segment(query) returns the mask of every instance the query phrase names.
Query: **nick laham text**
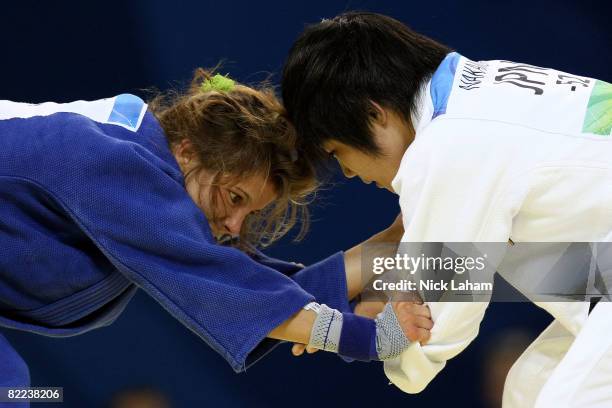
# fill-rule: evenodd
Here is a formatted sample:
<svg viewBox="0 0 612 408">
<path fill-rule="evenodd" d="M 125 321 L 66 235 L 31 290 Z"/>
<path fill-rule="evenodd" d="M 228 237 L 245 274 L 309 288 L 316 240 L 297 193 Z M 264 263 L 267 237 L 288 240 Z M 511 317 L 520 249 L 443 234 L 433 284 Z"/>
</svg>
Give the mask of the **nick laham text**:
<svg viewBox="0 0 612 408">
<path fill-rule="evenodd" d="M 403 280 L 392 282 L 386 282 L 380 279 L 373 281 L 372 288 L 377 291 L 413 291 L 417 290 L 424 291 L 493 291 L 493 284 L 488 282 L 473 282 L 465 280 L 456 281 L 454 280 L 447 281 L 425 280 L 416 281 Z"/>
</svg>

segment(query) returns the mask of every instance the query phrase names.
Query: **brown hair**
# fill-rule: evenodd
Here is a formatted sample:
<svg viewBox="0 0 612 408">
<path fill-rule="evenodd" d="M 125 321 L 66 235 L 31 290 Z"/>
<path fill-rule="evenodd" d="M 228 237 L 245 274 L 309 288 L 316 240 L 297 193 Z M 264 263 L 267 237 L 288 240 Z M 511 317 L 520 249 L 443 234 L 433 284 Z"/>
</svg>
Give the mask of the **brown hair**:
<svg viewBox="0 0 612 408">
<path fill-rule="evenodd" d="M 186 92 L 170 92 L 159 94 L 149 102 L 149 107 L 159 121 L 172 149 L 186 139 L 191 142 L 200 163 L 200 168 L 216 174 L 212 186 L 224 180 L 263 174 L 274 185 L 278 198 L 269 207 L 260 212 L 248 216 L 240 231 L 240 246 L 246 249 L 258 246 L 267 246 L 283 236 L 301 220 L 301 227 L 296 240 L 303 237 L 309 226 L 308 198 L 317 188 L 314 166 L 296 153 L 296 134 L 272 88 L 265 84 L 252 88 L 237 83 L 230 91 L 202 91 L 201 84 L 212 77 L 213 72 L 198 67 Z"/>
</svg>

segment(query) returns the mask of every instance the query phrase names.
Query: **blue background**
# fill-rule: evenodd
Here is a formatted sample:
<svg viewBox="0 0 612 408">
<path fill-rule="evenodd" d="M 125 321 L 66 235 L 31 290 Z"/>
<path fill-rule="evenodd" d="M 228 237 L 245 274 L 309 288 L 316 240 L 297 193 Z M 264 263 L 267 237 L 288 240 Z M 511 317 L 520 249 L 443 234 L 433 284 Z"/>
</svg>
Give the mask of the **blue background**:
<svg viewBox="0 0 612 408">
<path fill-rule="evenodd" d="M 2 51 L 0 70 L 0 99 L 33 102 L 96 99 L 127 92 L 143 95 L 143 89 L 154 86 L 162 90 L 188 80 L 195 66 L 211 67 L 224 60 L 223 71 L 248 84 L 269 77 L 276 82 L 289 46 L 305 25 L 353 8 L 385 13 L 454 48 L 471 59 L 510 59 L 612 81 L 612 40 L 609 1 L 505 1 L 475 0 L 463 2 L 443 1 L 335 1 L 281 2 L 225 1 L 164 2 L 160 0 L 123 2 L 111 0 L 103 2 L 52 2 L 3 4 L 0 20 Z M 70 339 L 51 339 L 3 330 L 8 338 L 30 364 L 33 386 L 55 385 L 65 387 L 65 407 L 103 407 L 113 393 L 127 387 L 146 385 L 163 390 L 177 407 L 220 406 L 365 406 L 369 404 L 384 406 L 482 407 L 484 356 L 503 332 L 517 327 L 533 336 L 550 320 L 541 310 L 527 304 L 492 304 L 481 329 L 481 336 L 420 394 L 412 397 L 389 385 L 380 364 L 345 363 L 326 352 L 294 359 L 286 345 L 244 374 L 236 376 L 227 364 L 141 292 L 113 326 Z M 334 186 L 322 193 L 313 209 L 315 221 L 307 238 L 298 246 L 285 241 L 268 251 L 274 256 L 310 264 L 340 249 L 347 249 L 388 225 L 399 211 L 395 195 L 336 176 Z"/>
</svg>

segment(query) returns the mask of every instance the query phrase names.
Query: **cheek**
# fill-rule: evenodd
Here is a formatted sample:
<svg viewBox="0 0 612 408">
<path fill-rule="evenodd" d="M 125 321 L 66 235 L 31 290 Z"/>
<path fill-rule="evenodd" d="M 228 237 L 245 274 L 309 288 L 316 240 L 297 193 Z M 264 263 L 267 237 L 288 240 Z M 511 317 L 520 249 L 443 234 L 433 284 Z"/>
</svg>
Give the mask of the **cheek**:
<svg viewBox="0 0 612 408">
<path fill-rule="evenodd" d="M 193 201 L 199 206 L 200 204 L 200 187 L 197 182 L 192 178 L 186 180 L 185 185 L 188 194 Z"/>
<path fill-rule="evenodd" d="M 389 167 L 393 166 L 397 167 L 408 147 L 408 144 L 405 137 L 402 136 L 404 131 L 397 127 L 392 127 L 385 131 L 382 137 L 379 137 L 378 142 L 383 154 L 386 158 L 385 163 Z"/>
<path fill-rule="evenodd" d="M 195 203 L 204 213 L 207 219 L 210 221 L 216 216 L 217 212 L 215 209 L 216 205 L 213 201 L 219 201 L 211 197 L 211 185 L 203 185 L 198 183 L 194 181 L 188 185 L 187 189 L 191 197 Z"/>
<path fill-rule="evenodd" d="M 358 155 L 352 152 L 342 154 L 337 154 L 336 159 L 339 165 L 344 168 L 353 172 L 359 173 L 359 172 L 362 167 Z"/>
<path fill-rule="evenodd" d="M 372 172 L 376 167 L 376 160 L 366 155 L 361 152 L 355 152 L 346 158 L 345 165 L 351 170 L 360 176 L 364 176 L 370 180 Z"/>
<path fill-rule="evenodd" d="M 220 188 L 208 186 L 203 188 L 202 199 L 202 207 L 207 217 L 211 221 L 216 222 L 227 217 L 228 215 L 228 206 L 224 198 L 223 193 Z"/>
</svg>

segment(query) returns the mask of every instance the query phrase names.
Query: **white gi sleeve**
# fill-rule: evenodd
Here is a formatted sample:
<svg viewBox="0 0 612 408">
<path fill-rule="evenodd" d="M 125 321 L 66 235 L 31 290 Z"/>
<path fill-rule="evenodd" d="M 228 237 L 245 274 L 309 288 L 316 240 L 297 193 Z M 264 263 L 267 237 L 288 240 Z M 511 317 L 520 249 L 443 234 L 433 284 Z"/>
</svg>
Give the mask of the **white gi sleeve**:
<svg viewBox="0 0 612 408">
<path fill-rule="evenodd" d="M 511 198 L 512 192 L 507 190 L 507 180 L 512 174 L 509 157 L 502 156 L 491 139 L 463 131 L 456 123 L 441 118 L 431 123 L 413 143 L 404 156 L 398 173 L 393 182 L 393 187 L 400 196 L 400 204 L 404 220 L 405 233 L 402 242 L 507 242 L 510 235 L 513 215 L 518 205 Z M 476 337 L 488 303 L 484 302 L 429 302 L 434 323 L 430 340 L 425 346 L 414 342 L 396 359 L 384 362 L 384 370 L 391 382 L 406 393 L 419 393 L 444 368 L 446 361 L 460 353 Z"/>
</svg>

